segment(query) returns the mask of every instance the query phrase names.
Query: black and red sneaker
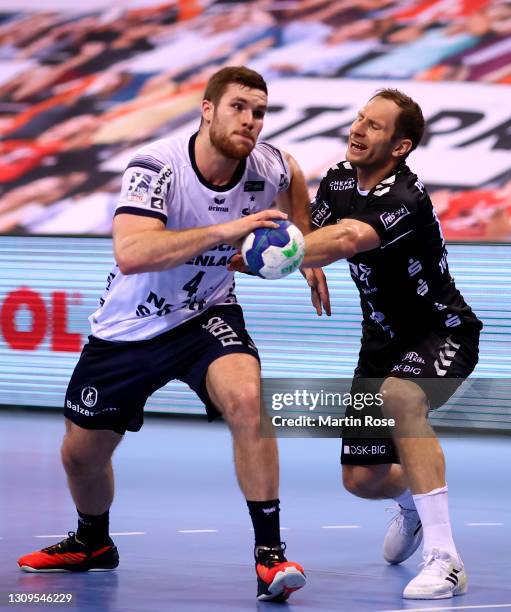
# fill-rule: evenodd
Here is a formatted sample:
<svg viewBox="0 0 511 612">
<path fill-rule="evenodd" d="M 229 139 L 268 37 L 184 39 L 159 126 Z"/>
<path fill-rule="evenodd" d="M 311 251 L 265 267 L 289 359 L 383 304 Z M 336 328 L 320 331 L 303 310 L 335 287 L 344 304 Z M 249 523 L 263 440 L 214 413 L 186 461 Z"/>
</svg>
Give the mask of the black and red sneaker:
<svg viewBox="0 0 511 612">
<path fill-rule="evenodd" d="M 257 599 L 261 601 L 267 601 L 282 602 L 287 600 L 291 593 L 301 588 L 305 585 L 306 579 L 304 570 L 302 566 L 293 562 L 287 561 L 284 553 L 286 548 L 285 542 L 277 546 L 273 547 L 259 546 L 255 546 L 255 557 L 258 588 L 257 595 Z"/>
<path fill-rule="evenodd" d="M 77 540 L 75 532 L 69 532 L 67 538 L 56 544 L 35 552 L 23 556 L 18 559 L 18 564 L 21 569 L 27 572 L 71 572 L 94 571 L 107 571 L 115 569 L 119 563 L 119 557 L 117 549 L 110 538 L 104 545 L 92 549 L 78 540 Z"/>
</svg>

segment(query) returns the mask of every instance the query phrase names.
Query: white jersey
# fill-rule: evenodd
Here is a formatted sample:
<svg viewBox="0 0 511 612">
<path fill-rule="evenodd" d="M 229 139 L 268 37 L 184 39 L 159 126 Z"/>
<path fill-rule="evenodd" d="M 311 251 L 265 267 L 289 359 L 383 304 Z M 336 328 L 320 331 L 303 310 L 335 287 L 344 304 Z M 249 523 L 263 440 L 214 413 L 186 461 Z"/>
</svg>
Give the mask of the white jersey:
<svg viewBox="0 0 511 612">
<path fill-rule="evenodd" d="M 123 178 L 120 198 L 115 214 L 126 213 L 161 219 L 168 229 L 176 231 L 226 222 L 269 208 L 279 192 L 288 188 L 290 180 L 289 167 L 279 150 L 264 142 L 258 143 L 246 160 L 241 161 L 229 184 L 220 187 L 210 184 L 200 173 L 195 162 L 194 149 L 196 135 L 184 138 L 159 140 L 140 149 L 129 164 Z M 199 314 L 206 308 L 215 305 L 235 303 L 234 274 L 225 268 L 236 249 L 226 244 L 219 245 L 192 258 L 184 264 L 169 270 L 123 275 L 116 264 L 108 277 L 105 291 L 100 301 L 100 307 L 89 318 L 93 335 L 102 339 L 127 341 L 148 339 L 160 334 Z"/>
</svg>

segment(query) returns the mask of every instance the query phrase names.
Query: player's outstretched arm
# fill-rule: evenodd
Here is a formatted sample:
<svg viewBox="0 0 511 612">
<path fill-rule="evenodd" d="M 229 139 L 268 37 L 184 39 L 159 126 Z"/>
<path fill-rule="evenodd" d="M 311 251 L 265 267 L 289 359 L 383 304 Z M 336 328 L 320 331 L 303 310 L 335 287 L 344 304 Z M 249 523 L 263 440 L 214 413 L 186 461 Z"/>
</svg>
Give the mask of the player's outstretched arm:
<svg viewBox="0 0 511 612">
<path fill-rule="evenodd" d="M 377 233 L 369 224 L 353 219 L 344 219 L 340 223 L 323 227 L 305 236 L 305 257 L 302 265 L 309 267 L 325 266 L 337 260 L 350 258 L 359 253 L 380 247 L 381 241 Z"/>
<path fill-rule="evenodd" d="M 306 237 L 312 230 L 310 215 L 309 196 L 306 180 L 300 167 L 294 158 L 289 153 L 282 151 L 290 169 L 291 177 L 290 185 L 287 191 L 279 194 L 277 202 L 280 208 L 288 212 L 292 221 L 302 232 Z M 311 300 L 317 314 L 321 317 L 323 310 L 329 317 L 331 313 L 329 291 L 326 277 L 320 268 L 302 266 L 301 271 L 311 290 Z"/>
<path fill-rule="evenodd" d="M 114 220 L 113 234 L 115 259 L 123 275 L 174 268 L 183 264 L 191 258 L 219 244 L 227 243 L 237 247 L 241 239 L 256 228 L 263 227 L 278 227 L 271 219 L 285 219 L 288 215 L 276 210 L 265 210 L 249 216 L 226 223 L 178 231 L 166 230 L 163 221 L 147 217 L 125 213 L 117 215 Z"/>
</svg>

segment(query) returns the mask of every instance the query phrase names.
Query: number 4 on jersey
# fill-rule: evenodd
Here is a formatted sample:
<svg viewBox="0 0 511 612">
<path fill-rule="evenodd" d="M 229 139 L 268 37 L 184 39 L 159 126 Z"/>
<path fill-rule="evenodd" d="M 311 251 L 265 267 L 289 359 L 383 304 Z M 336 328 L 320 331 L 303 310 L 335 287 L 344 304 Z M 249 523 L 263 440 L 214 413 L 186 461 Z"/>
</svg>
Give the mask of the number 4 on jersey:
<svg viewBox="0 0 511 612">
<path fill-rule="evenodd" d="M 185 302 L 190 310 L 202 310 L 205 304 L 205 300 L 197 300 L 194 296 L 197 292 L 201 281 L 205 274 L 205 271 L 200 271 L 185 284 L 183 285 L 182 289 L 188 293 L 188 297 L 189 299 Z"/>
</svg>

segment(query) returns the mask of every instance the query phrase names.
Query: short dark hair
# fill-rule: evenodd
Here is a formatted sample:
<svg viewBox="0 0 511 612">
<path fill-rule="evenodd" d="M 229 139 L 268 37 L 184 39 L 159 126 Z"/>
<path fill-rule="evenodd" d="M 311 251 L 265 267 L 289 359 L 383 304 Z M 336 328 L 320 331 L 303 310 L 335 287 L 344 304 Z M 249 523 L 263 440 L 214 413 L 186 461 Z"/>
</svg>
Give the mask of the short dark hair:
<svg viewBox="0 0 511 612">
<path fill-rule="evenodd" d="M 221 69 L 212 75 L 207 83 L 203 98 L 217 104 L 221 98 L 229 84 L 234 83 L 253 89 L 257 89 L 263 91 L 266 95 L 268 92 L 266 82 L 260 74 L 255 71 L 243 66 L 229 66 Z"/>
<path fill-rule="evenodd" d="M 393 101 L 401 110 L 396 121 L 395 132 L 394 136 L 408 138 L 412 143 L 412 147 L 409 153 L 417 147 L 423 136 L 425 128 L 425 122 L 423 114 L 419 104 L 410 97 L 397 89 L 387 88 L 378 89 L 373 98 L 380 97 Z"/>
</svg>

